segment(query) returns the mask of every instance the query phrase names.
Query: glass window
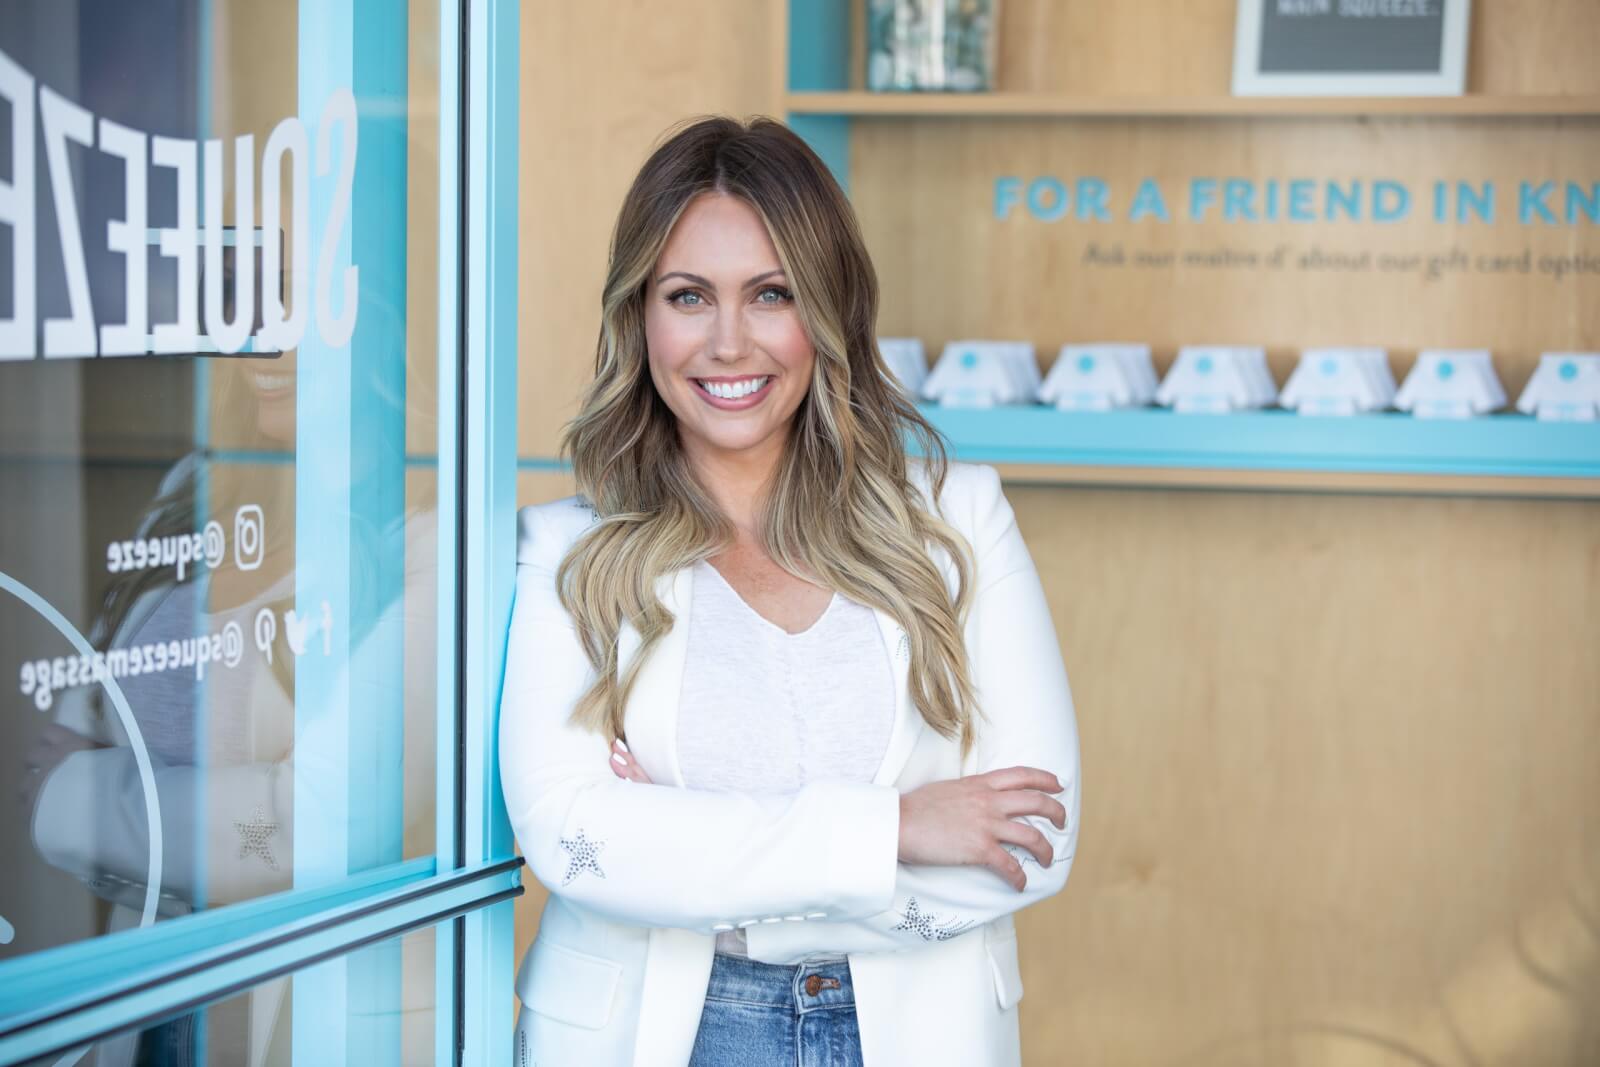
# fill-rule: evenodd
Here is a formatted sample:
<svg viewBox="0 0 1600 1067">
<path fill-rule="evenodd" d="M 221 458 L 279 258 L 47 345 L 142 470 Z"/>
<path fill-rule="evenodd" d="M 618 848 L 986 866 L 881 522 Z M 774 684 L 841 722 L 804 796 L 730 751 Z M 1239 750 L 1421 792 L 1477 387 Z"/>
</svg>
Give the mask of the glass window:
<svg viewBox="0 0 1600 1067">
<path fill-rule="evenodd" d="M 276 977 L 184 1013 L 101 1039 L 69 1053 L 37 1060 L 41 1067 L 106 1067 L 110 1064 L 211 1064 L 244 1067 L 321 1067 L 326 1064 L 430 1065 L 435 1063 L 435 931 L 425 927 L 295 972 Z M 294 1025 L 296 1006 L 306 1002 L 296 995 L 297 987 L 331 967 L 379 979 L 383 986 L 350 1014 L 351 1024 L 341 1032 Z M 344 1048 L 330 1048 L 333 1032 L 342 1037 Z"/>
<path fill-rule="evenodd" d="M 0 5 L 0 856 L 0 960 L 290 889 L 304 889 L 434 851 L 438 657 L 437 574 L 439 118 L 438 3 L 262 3 L 245 0 L 24 0 Z"/>
<path fill-rule="evenodd" d="M 515 232 L 516 0 L 327 0 L 262 4 L 240 0 L 20 0 L 0 5 L 0 858 L 0 1062 L 124 1064 L 432 1062 L 435 1049 L 469 1067 L 506 1061 L 511 1033 L 511 901 L 523 891 L 494 774 L 494 715 L 513 567 L 515 244 L 492 237 Z"/>
</svg>

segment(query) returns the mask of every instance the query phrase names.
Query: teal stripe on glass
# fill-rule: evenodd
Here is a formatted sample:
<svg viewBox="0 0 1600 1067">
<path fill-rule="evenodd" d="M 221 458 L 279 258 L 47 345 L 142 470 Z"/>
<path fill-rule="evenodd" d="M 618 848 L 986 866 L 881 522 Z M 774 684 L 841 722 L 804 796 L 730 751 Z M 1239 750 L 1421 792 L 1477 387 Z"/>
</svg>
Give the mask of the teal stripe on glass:
<svg viewBox="0 0 1600 1067">
<path fill-rule="evenodd" d="M 352 573 L 347 482 L 352 466 L 351 379 L 349 346 L 333 347 L 322 340 L 315 318 L 309 318 L 298 352 L 296 401 L 297 451 L 302 460 L 296 468 L 296 613 L 318 617 L 318 601 L 326 598 L 341 621 L 336 659 L 318 656 L 295 666 L 294 885 L 311 886 L 336 880 L 348 870 L 348 723 L 342 708 L 348 704 L 348 679 L 340 679 L 339 662 L 348 660 L 351 605 L 341 577 Z M 298 8 L 299 114 L 315 151 L 322 114 L 336 90 L 354 88 L 355 10 L 354 0 L 334 0 Z M 345 1048 L 347 1008 L 344 963 L 336 960 L 297 978 L 292 993 L 292 1058 L 309 1062 L 325 1052 L 326 1042 Z M 329 226 L 339 163 L 335 158 L 321 175 L 311 167 L 309 194 L 311 218 Z M 348 220 L 338 236 L 326 289 L 343 303 L 342 280 L 354 257 Z M 312 270 L 321 275 L 320 233 Z"/>
<path fill-rule="evenodd" d="M 349 735 L 347 871 L 359 871 L 399 861 L 403 854 L 405 811 L 405 621 L 407 614 L 406 563 L 408 523 L 437 523 L 437 516 L 406 514 L 405 484 L 407 404 L 408 155 L 411 109 L 408 92 L 409 4 L 404 0 L 355 0 L 354 86 L 360 113 L 356 189 L 351 202 L 352 251 L 362 276 L 358 328 L 350 344 L 351 396 L 350 545 L 358 570 L 350 577 L 349 692 L 345 694 Z M 396 938 L 345 960 L 348 1011 L 347 1062 L 401 1063 L 402 944 Z M 431 659 L 432 647 L 416 650 Z"/>
<path fill-rule="evenodd" d="M 309 320 L 298 353 L 296 499 L 296 613 L 318 623 L 314 647 L 296 661 L 294 785 L 294 884 L 313 885 L 400 859 L 403 827 L 404 511 L 407 194 L 407 5 L 401 0 L 329 0 L 299 7 L 299 113 L 319 160 L 310 173 L 310 213 L 318 228 L 337 225 L 335 252 L 325 271 L 320 252 L 328 234 L 318 232 L 313 288 L 334 305 Z M 293 1040 L 295 1058 L 315 1062 L 332 1048 L 390 1063 L 399 1057 L 400 967 L 379 952 L 317 966 L 294 983 Z M 345 285 L 353 267 L 358 287 L 355 326 L 348 342 L 326 337 L 323 320 L 349 315 Z M 322 121 L 348 93 L 354 96 L 356 114 L 329 124 L 325 159 Z M 353 180 L 346 198 L 340 196 L 341 172 L 348 171 L 349 118 L 356 118 Z"/>
</svg>

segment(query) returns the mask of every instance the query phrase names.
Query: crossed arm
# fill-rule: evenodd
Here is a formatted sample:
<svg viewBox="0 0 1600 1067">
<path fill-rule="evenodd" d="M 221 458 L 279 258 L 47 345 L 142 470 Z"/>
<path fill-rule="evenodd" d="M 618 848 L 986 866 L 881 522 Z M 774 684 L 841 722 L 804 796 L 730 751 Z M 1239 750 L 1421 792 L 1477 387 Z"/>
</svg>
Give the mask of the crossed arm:
<svg viewBox="0 0 1600 1067">
<path fill-rule="evenodd" d="M 1040 816 L 1021 817 L 1044 836 L 1053 862 L 1044 867 L 1018 848 L 1026 883 L 1020 892 L 987 867 L 899 863 L 900 795 L 894 787 L 835 782 L 812 782 L 793 795 L 706 793 L 625 780 L 606 768 L 616 766 L 602 738 L 565 722 L 587 679 L 587 663 L 553 587 L 560 538 L 542 537 L 536 521 L 524 523 L 501 721 L 502 772 L 511 819 L 534 873 L 552 891 L 621 921 L 713 932 L 732 916 L 811 917 L 807 922 L 763 922 L 747 927 L 749 954 L 764 962 L 788 962 L 821 951 L 892 951 L 944 940 L 1051 895 L 1064 885 L 1074 855 L 1080 806 L 1076 727 L 1068 683 L 1039 579 L 992 468 L 981 467 L 973 507 L 979 589 L 968 625 L 969 661 L 983 714 L 967 768 L 972 775 L 1026 764 L 1056 775 L 1067 817 L 1061 829 Z"/>
</svg>

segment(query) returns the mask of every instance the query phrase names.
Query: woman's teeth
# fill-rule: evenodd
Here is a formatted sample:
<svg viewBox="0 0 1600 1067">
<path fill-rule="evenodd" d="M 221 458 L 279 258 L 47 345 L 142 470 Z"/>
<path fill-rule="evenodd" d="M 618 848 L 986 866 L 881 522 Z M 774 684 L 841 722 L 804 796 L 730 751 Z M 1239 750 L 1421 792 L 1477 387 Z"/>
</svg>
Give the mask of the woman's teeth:
<svg viewBox="0 0 1600 1067">
<path fill-rule="evenodd" d="M 766 384 L 771 376 L 764 376 L 735 382 L 709 382 L 697 380 L 697 384 L 704 390 L 712 395 L 725 399 L 738 399 L 757 391 Z"/>
</svg>

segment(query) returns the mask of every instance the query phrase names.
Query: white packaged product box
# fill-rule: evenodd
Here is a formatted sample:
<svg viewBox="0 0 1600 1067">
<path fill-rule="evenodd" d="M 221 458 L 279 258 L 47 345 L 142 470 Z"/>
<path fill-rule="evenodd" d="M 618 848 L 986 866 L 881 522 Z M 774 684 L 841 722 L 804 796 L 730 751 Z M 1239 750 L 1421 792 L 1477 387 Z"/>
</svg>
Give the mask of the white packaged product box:
<svg viewBox="0 0 1600 1067">
<path fill-rule="evenodd" d="M 1038 398 L 1040 376 L 1033 345 L 1028 342 L 981 341 L 959 341 L 947 344 L 922 388 L 922 396 L 944 406 L 959 407 L 991 407 L 996 405 L 1032 403 Z"/>
<path fill-rule="evenodd" d="M 1099 411 L 1146 406 L 1154 398 L 1157 382 L 1148 344 L 1107 343 L 1103 344 L 1071 344 L 1062 346 L 1039 391 L 1040 400 L 1061 410 Z"/>
<path fill-rule="evenodd" d="M 1545 353 L 1517 402 L 1517 409 L 1545 421 L 1595 421 L 1600 415 L 1600 353 Z"/>
<path fill-rule="evenodd" d="M 1496 410 L 1505 405 L 1506 395 L 1493 367 L 1489 350 L 1431 350 L 1423 350 L 1396 395 L 1395 406 L 1421 418 L 1469 418 Z"/>
<path fill-rule="evenodd" d="M 905 393 L 914 398 L 919 395 L 928 375 L 925 350 L 920 338 L 879 338 L 877 344 L 892 377 Z"/>
<path fill-rule="evenodd" d="M 1181 413 L 1223 413 L 1261 408 L 1273 404 L 1278 393 L 1266 362 L 1265 349 L 1254 346 L 1183 346 L 1156 393 L 1157 402 Z"/>
<path fill-rule="evenodd" d="M 1384 349 L 1368 347 L 1324 347 L 1304 350 L 1279 399 L 1280 405 L 1304 415 L 1349 415 L 1386 409 L 1392 405 L 1396 392 L 1396 386 Z"/>
</svg>

